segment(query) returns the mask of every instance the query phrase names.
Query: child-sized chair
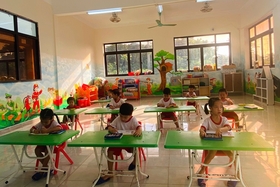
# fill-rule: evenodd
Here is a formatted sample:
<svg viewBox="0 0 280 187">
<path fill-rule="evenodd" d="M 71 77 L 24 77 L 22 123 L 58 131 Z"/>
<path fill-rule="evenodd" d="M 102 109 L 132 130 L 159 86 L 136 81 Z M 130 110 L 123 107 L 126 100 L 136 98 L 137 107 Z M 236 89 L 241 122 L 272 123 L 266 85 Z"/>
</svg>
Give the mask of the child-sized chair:
<svg viewBox="0 0 280 187">
<path fill-rule="evenodd" d="M 201 162 L 204 163 L 205 158 L 208 153 L 208 152 L 207 150 L 203 150 Z M 232 129 L 234 129 L 235 125 L 235 120 L 231 118 L 228 118 L 228 120 L 231 124 Z M 222 151 L 217 151 L 216 155 L 214 156 L 228 156 Z M 205 170 L 205 174 L 208 174 L 208 167 L 206 167 Z M 231 160 L 228 161 L 231 162 Z"/>
<path fill-rule="evenodd" d="M 144 149 L 141 147 L 138 148 L 139 157 L 140 167 L 142 166 L 142 155 L 145 162 L 146 160 L 146 156 L 144 152 Z M 124 158 L 123 153 L 122 155 L 122 151 L 120 155 L 116 155 L 115 156 L 115 160 L 118 160 L 118 156 L 120 156 L 120 157 L 123 161 Z M 117 170 L 118 162 L 115 162 L 115 170 Z M 140 121 L 137 122 L 141 125 L 142 125 L 142 122 Z"/>
<path fill-rule="evenodd" d="M 142 155 L 145 162 L 146 160 L 146 156 L 144 152 L 144 149 L 141 147 L 138 148 L 139 157 L 140 167 L 142 167 Z M 118 156 L 120 156 L 120 157 L 123 161 L 124 157 L 122 153 L 119 155 L 115 155 L 115 160 L 118 160 Z M 115 162 L 115 170 L 117 170 L 118 166 L 118 162 Z"/>
<path fill-rule="evenodd" d="M 54 147 L 54 151 L 52 152 L 55 154 L 55 158 L 54 160 L 56 169 L 57 168 L 58 168 L 60 157 L 60 153 L 62 153 L 72 166 L 73 162 L 74 163 L 72 159 L 69 156 L 64 149 L 66 147 L 67 143 L 68 142 L 63 142 L 63 143 L 59 145 Z M 65 130 L 69 130 L 69 126 L 66 124 L 60 124 L 63 129 Z M 39 163 L 39 159 L 37 159 L 36 162 L 35 170 L 37 170 L 40 162 Z M 54 170 L 53 175 L 57 174 L 57 170 Z M 56 117 L 58 122 L 60 123 L 59 120 L 58 116 L 55 114 Z"/>
</svg>

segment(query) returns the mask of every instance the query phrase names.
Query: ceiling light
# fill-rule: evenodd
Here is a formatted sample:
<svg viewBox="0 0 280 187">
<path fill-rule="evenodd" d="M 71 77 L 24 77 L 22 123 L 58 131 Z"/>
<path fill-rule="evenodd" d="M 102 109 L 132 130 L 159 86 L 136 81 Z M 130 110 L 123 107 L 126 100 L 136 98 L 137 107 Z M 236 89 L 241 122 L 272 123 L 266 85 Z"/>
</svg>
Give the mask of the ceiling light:
<svg viewBox="0 0 280 187">
<path fill-rule="evenodd" d="M 158 11 L 160 14 L 163 10 L 163 6 L 162 5 L 158 5 Z"/>
<path fill-rule="evenodd" d="M 196 0 L 197 3 L 204 2 L 211 1 L 213 0 Z"/>
<path fill-rule="evenodd" d="M 98 14 L 110 13 L 117 12 L 122 12 L 122 8 L 109 8 L 111 9 L 106 9 L 92 10 L 87 12 L 89 15 Z"/>
</svg>

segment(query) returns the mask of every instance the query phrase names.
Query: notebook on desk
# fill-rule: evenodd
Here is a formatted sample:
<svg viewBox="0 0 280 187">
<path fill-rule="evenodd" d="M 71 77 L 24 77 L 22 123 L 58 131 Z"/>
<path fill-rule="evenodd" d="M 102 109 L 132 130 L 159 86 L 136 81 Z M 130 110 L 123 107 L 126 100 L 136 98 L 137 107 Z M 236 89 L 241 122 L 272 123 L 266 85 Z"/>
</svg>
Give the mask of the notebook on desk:
<svg viewBox="0 0 280 187">
<path fill-rule="evenodd" d="M 257 109 L 259 107 L 254 104 L 247 104 L 243 107 L 245 108 L 252 109 Z"/>
<path fill-rule="evenodd" d="M 49 135 L 49 133 L 29 133 L 29 135 L 37 135 L 35 136 L 39 135 L 37 136 L 45 135 Z"/>
<path fill-rule="evenodd" d="M 222 135 L 222 137 L 234 137 L 234 132 L 232 131 L 226 131 L 228 132 L 223 132 Z M 208 131 L 205 133 L 210 135 L 208 136 L 215 135 L 215 131 Z"/>
<path fill-rule="evenodd" d="M 120 139 L 124 136 L 123 135 L 122 133 L 111 133 L 107 134 L 103 137 L 108 140 L 113 139 Z"/>
</svg>

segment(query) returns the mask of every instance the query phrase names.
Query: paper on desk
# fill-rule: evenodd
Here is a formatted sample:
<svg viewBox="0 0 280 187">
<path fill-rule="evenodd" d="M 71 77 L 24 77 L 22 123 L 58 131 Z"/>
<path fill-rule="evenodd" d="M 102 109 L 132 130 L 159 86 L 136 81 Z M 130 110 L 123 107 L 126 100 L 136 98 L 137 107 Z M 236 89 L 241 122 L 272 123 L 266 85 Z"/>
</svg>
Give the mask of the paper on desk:
<svg viewBox="0 0 280 187">
<path fill-rule="evenodd" d="M 234 135 L 233 131 L 229 131 L 227 132 L 223 132 L 222 135 L 224 137 L 234 137 Z M 211 133 L 215 134 L 217 132 L 213 131 L 209 130 L 210 131 L 206 131 L 206 133 L 210 133 L 213 134 Z"/>
<path fill-rule="evenodd" d="M 49 133 L 29 133 L 29 135 L 49 135 Z"/>
<path fill-rule="evenodd" d="M 124 135 L 133 135 L 135 131 L 133 130 L 118 130 L 118 133 L 122 133 Z"/>
<path fill-rule="evenodd" d="M 228 110 L 233 110 L 238 108 L 238 105 L 224 105 L 223 107 Z"/>
</svg>

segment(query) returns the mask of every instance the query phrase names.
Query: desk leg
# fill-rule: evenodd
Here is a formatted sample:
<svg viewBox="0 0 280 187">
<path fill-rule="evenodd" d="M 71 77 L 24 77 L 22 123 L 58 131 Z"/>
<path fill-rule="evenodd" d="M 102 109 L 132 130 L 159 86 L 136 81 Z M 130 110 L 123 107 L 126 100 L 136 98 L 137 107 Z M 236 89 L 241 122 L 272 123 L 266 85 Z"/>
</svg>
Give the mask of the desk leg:
<svg viewBox="0 0 280 187">
<path fill-rule="evenodd" d="M 100 159 L 98 159 L 97 148 L 94 147 L 94 150 L 96 159 L 98 166 L 98 175 L 92 186 L 93 187 L 95 186 L 101 176 L 102 172 L 102 165 L 103 167 L 102 163 L 103 155 L 107 153 L 104 152 L 106 152 L 106 148 L 105 147 L 101 148 L 101 152 Z"/>
<path fill-rule="evenodd" d="M 142 175 L 146 177 L 147 178 L 149 178 L 149 175 L 142 172 L 141 169 L 139 162 L 140 164 L 139 155 L 140 154 L 142 153 L 139 153 L 139 149 L 138 148 L 134 148 L 135 153 L 136 151 L 135 157 L 136 155 L 136 165 L 135 172 L 135 176 L 138 186 L 139 187 L 140 187 L 138 176 L 138 172 Z"/>
<path fill-rule="evenodd" d="M 244 183 L 242 175 L 241 164 L 240 157 L 237 151 L 236 156 L 236 169 L 235 174 L 237 179 L 239 179 L 243 187 L 247 187 L 246 186 Z"/>
<path fill-rule="evenodd" d="M 243 110 L 241 113 L 241 117 L 239 121 L 240 123 L 242 120 L 242 126 L 241 130 L 245 130 L 247 133 L 246 120 L 246 116 Z"/>
<path fill-rule="evenodd" d="M 16 171 L 10 175 L 10 176 L 5 182 L 5 184 L 8 184 L 11 179 L 17 174 L 19 170 L 23 170 L 22 161 L 24 151 L 26 146 L 23 146 L 21 153 L 21 154 L 20 158 L 19 158 L 14 146 L 15 145 L 11 145 L 11 147 L 13 151 L 16 158 L 18 164 L 18 168 L 17 171 Z"/>
<path fill-rule="evenodd" d="M 160 116 L 158 115 L 161 115 L 157 112 L 156 111 L 157 122 L 156 126 L 156 130 L 159 130 L 160 122 Z"/>
<path fill-rule="evenodd" d="M 192 153 L 190 149 L 188 149 L 189 163 L 189 170 L 190 176 L 186 177 L 189 179 L 190 179 L 188 187 L 191 187 L 194 173 L 194 166 L 193 159 L 195 155 L 195 154 L 193 151 Z"/>
<path fill-rule="evenodd" d="M 103 114 L 101 114 L 100 121 L 101 121 L 100 130 L 104 130 L 103 122 L 104 120 Z"/>
</svg>

